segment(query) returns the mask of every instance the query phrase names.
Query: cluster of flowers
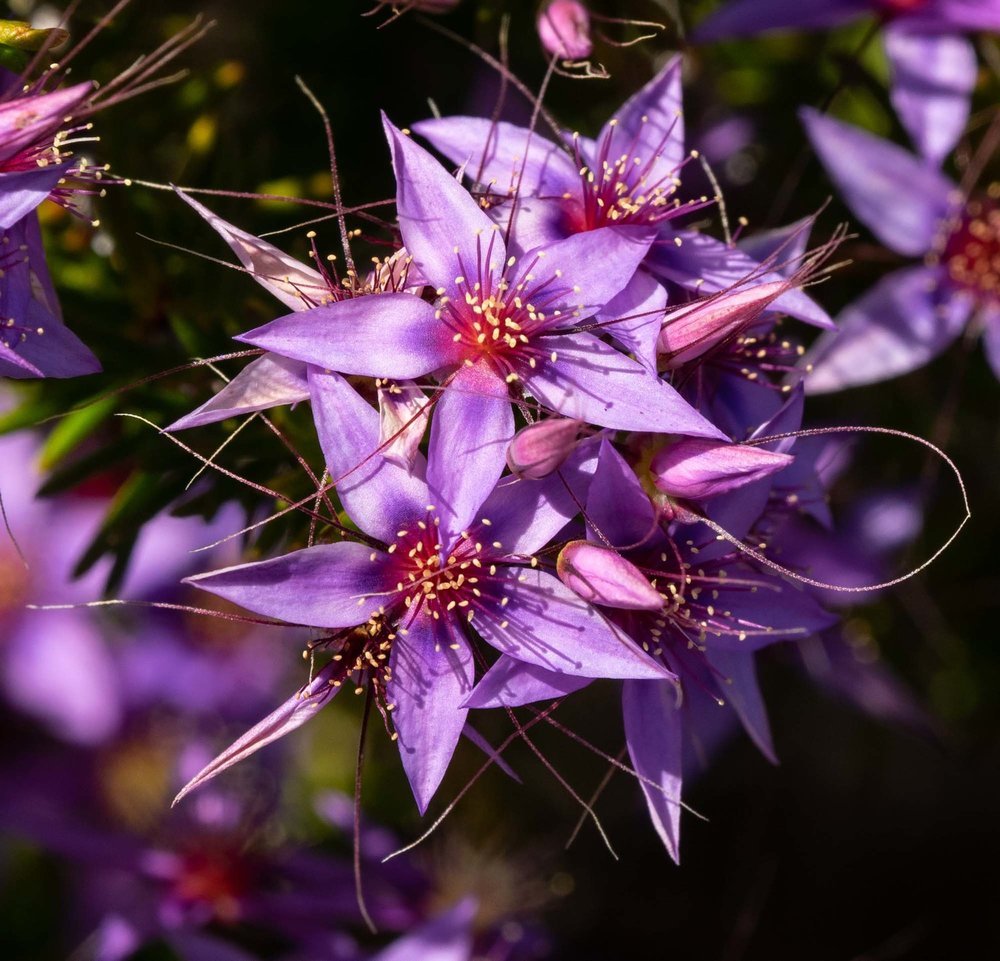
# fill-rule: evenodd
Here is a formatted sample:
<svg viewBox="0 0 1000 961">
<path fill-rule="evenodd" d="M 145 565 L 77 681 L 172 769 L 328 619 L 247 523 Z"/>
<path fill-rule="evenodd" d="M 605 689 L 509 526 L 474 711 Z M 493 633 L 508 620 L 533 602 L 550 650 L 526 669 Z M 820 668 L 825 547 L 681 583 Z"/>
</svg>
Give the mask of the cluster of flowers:
<svg viewBox="0 0 1000 961">
<path fill-rule="evenodd" d="M 186 780 L 178 799 L 310 720 L 344 688 L 368 695 L 398 750 L 420 814 L 428 811 L 463 735 L 499 767 L 506 744 L 594 681 L 620 682 L 627 764 L 668 854 L 678 861 L 684 768 L 738 724 L 770 760 L 776 755 L 754 664 L 757 650 L 777 642 L 823 644 L 832 682 L 876 710 L 908 710 L 885 677 L 858 674 L 839 641 L 835 596 L 820 583 L 858 576 L 837 568 L 842 542 L 827 504 L 828 446 L 801 431 L 804 396 L 899 375 L 931 359 L 973 319 L 983 327 L 989 360 L 1000 376 L 1000 209 L 995 191 L 971 199 L 939 169 L 966 125 L 977 61 L 961 30 L 1000 29 L 1000 4 L 967 0 L 846 0 L 824 4 L 736 0 L 705 21 L 694 36 L 703 41 L 783 26 L 814 27 L 869 11 L 886 19 L 893 102 L 917 155 L 813 110 L 802 113 L 808 135 L 847 204 L 885 246 L 924 262 L 890 274 L 834 321 L 806 291 L 840 238 L 808 249 L 812 220 L 723 241 L 684 224 L 688 214 L 713 211 L 722 198 L 691 191 L 701 168 L 685 141 L 681 58 L 675 55 L 591 137 L 561 129 L 538 104 L 532 128 L 470 116 L 435 117 L 402 129 L 382 118 L 397 189 L 390 253 L 359 267 L 342 218 L 343 268 L 314 249 L 307 264 L 221 218 L 185 192 L 179 194 L 227 243 L 244 269 L 291 313 L 236 338 L 259 354 L 212 398 L 165 430 L 175 433 L 285 405 L 309 404 L 326 464 L 309 497 L 288 507 L 311 517 L 309 544 L 286 554 L 187 576 L 186 583 L 257 615 L 308 631 L 309 682 L 210 762 L 197 743 L 176 764 Z M 289 850 L 232 854 L 254 813 L 216 784 L 187 801 L 174 845 L 105 836 L 98 860 L 145 887 L 128 921 L 102 905 L 97 956 L 113 961 L 164 934 L 187 958 L 249 957 L 202 929 L 236 920 L 273 927 L 307 957 L 370 957 L 350 938 L 331 941 L 328 919 L 358 920 L 353 896 L 306 901 L 301 891 L 342 889 L 349 867 Z M 45 198 L 82 208 L 108 174 L 69 152 L 96 107 L 133 94 L 192 37 L 189 33 L 97 97 L 89 82 L 57 90 L 57 64 L 32 81 L 5 74 L 0 102 L 0 375 L 66 377 L 98 371 L 97 359 L 63 324 L 42 251 L 36 209 Z M 125 726 L 125 716 L 167 703 L 185 712 L 257 705 L 278 674 L 271 650 L 220 667 L 179 648 L 175 630 L 153 633 L 141 657 L 111 656 L 91 625 L 67 620 L 58 655 L 25 630 L 18 608 L 33 595 L 18 558 L 5 553 L 1 612 L 11 633 L 0 667 L 7 700 L 63 736 L 97 746 Z M 470 899 L 434 915 L 428 879 L 372 864 L 374 918 L 390 931 L 418 927 L 378 958 L 530 959 L 538 945 L 483 926 Z M 0 794 L 0 812 L 52 848 L 96 863 L 93 831 L 49 810 L 25 787 Z M 555 60 L 590 56 L 589 13 L 581 2 L 554 0 L 538 14 L 539 40 Z M 135 593 L 153 598 L 192 568 L 164 562 L 158 546 L 153 579 L 137 564 Z M 498 748 L 485 741 L 469 718 L 491 708 L 508 716 L 515 732 Z M 27 529 L 50 521 L 25 492 L 4 487 Z M 35 557 L 35 577 L 54 564 L 64 574 L 77 543 Z M 69 647 L 90 684 L 49 668 Z M 809 351 L 788 331 L 790 320 L 823 331 Z M 321 814 L 336 825 L 345 820 L 341 800 L 326 798 Z M 394 847 L 375 831 L 363 856 L 380 857 Z M 43 797 L 53 774 L 42 765 L 31 780 Z M 439 13 L 453 3 L 418 0 L 406 6 Z M 189 536 L 165 535 L 179 557 Z M 869 557 L 885 548 L 867 530 Z M 223 516 L 211 536 L 237 522 Z"/>
<path fill-rule="evenodd" d="M 182 794 L 307 721 L 345 687 L 370 690 L 399 751 L 419 809 L 426 811 L 463 733 L 478 740 L 468 721 L 469 709 L 510 708 L 564 697 L 598 678 L 621 680 L 627 746 L 656 828 L 673 858 L 678 856 L 683 741 L 705 738 L 723 711 L 739 718 L 766 755 L 775 756 L 754 669 L 754 651 L 775 641 L 804 639 L 836 623 L 815 597 L 769 567 L 763 551 L 801 567 L 790 530 L 805 517 L 830 524 L 815 448 L 795 447 L 802 413 L 801 348 L 775 328 L 783 314 L 829 329 L 827 314 L 799 288 L 827 251 L 805 253 L 808 222 L 731 245 L 676 225 L 678 218 L 711 202 L 705 197 L 683 200 L 684 135 L 680 57 L 674 57 L 590 139 L 578 134 L 554 139 L 505 123 L 460 116 L 423 121 L 412 129 L 463 171 L 469 190 L 407 132 L 383 121 L 397 183 L 398 248 L 362 276 L 348 257 L 346 277 L 300 263 L 186 199 L 224 238 L 252 276 L 294 312 L 237 338 L 264 351 L 207 403 L 169 428 L 175 430 L 308 399 L 326 460 L 326 480 L 312 498 L 327 540 L 279 557 L 196 576 L 191 583 L 257 613 L 321 631 L 310 650 L 332 654 L 306 686 L 198 773 Z"/>
</svg>

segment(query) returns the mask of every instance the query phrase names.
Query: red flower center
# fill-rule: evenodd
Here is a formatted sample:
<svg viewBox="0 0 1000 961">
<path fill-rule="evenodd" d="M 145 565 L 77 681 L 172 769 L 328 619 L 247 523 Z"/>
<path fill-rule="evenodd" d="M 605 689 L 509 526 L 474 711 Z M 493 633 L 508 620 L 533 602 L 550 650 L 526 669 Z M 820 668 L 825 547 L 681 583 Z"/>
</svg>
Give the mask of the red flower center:
<svg viewBox="0 0 1000 961">
<path fill-rule="evenodd" d="M 955 222 L 944 248 L 942 261 L 951 282 L 958 287 L 971 293 L 979 300 L 1000 303 L 1000 205 L 992 199 L 970 201 Z"/>
</svg>

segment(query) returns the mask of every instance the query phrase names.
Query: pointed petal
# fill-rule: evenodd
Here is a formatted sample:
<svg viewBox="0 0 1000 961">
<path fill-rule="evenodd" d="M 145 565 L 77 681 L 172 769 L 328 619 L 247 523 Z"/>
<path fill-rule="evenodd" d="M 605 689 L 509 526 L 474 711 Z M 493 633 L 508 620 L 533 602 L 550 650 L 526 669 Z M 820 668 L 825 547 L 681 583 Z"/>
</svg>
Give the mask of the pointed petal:
<svg viewBox="0 0 1000 961">
<path fill-rule="evenodd" d="M 169 426 L 167 431 L 177 431 L 280 406 L 296 403 L 310 399 L 305 363 L 267 354 L 252 361 L 207 402 Z"/>
<path fill-rule="evenodd" d="M 791 455 L 769 451 L 761 447 L 722 443 L 696 438 L 684 438 L 661 449 L 651 462 L 654 483 L 658 489 L 677 497 L 698 500 L 719 495 L 767 477 L 791 464 L 793 459 Z"/>
<path fill-rule="evenodd" d="M 381 449 L 379 415 L 346 380 L 338 375 L 310 368 L 308 377 L 312 398 L 314 421 L 330 475 L 335 484 L 344 509 L 363 532 L 390 544 L 395 540 L 397 531 L 425 514 L 429 498 L 427 486 L 421 476 L 423 466 L 421 457 L 413 472 L 398 465 Z"/>
<path fill-rule="evenodd" d="M 185 785 L 174 800 L 174 805 L 196 788 L 263 747 L 291 732 L 312 718 L 341 689 L 330 682 L 343 670 L 338 662 L 332 662 L 321 670 L 309 684 L 243 735 L 213 760 Z"/>
<path fill-rule="evenodd" d="M 976 82 L 978 67 L 974 48 L 970 41 L 959 35 L 914 34 L 891 24 L 885 31 L 885 45 L 891 67 L 891 100 L 903 124 L 920 153 L 935 166 L 939 166 L 954 147 L 965 128 L 969 115 L 971 94 Z"/>
<path fill-rule="evenodd" d="M 473 689 L 474 669 L 471 649 L 449 618 L 436 620 L 425 614 L 418 614 L 394 640 L 391 656 L 391 677 L 387 691 L 389 699 L 395 706 L 391 716 L 397 733 L 400 756 L 420 812 L 424 814 L 444 775 L 466 723 L 468 710 L 461 706 Z"/>
<path fill-rule="evenodd" d="M 789 29 L 813 29 L 830 26 L 869 12 L 872 6 L 871 0 L 824 0 L 818 3 L 799 0 L 729 0 L 700 23 L 691 36 L 696 43 L 712 42 L 723 38 L 749 36 L 770 30 Z"/>
<path fill-rule="evenodd" d="M 23 171 L 0 173 L 0 231 L 5 231 L 36 208 L 45 199 L 61 180 L 70 164 L 45 166 Z"/>
<path fill-rule="evenodd" d="M 749 653 L 712 650 L 706 655 L 709 661 L 722 676 L 719 686 L 723 699 L 734 708 L 748 734 L 763 754 L 773 763 L 777 763 L 769 721 L 757 680 L 754 655 Z"/>
<path fill-rule="evenodd" d="M 566 149 L 539 134 L 503 121 L 494 122 L 484 118 L 455 116 L 420 121 L 411 128 L 426 139 L 455 165 L 464 166 L 466 175 L 475 182 L 491 185 L 496 193 L 503 194 L 517 191 L 525 196 L 536 195 L 560 197 L 567 191 L 579 191 L 580 179 L 576 165 Z"/>
<path fill-rule="evenodd" d="M 363 296 L 285 316 L 235 338 L 283 356 L 346 374 L 405 379 L 420 377 L 460 359 L 447 326 L 436 317 L 434 307 L 414 295 L 403 293 L 385 293 Z"/>
<path fill-rule="evenodd" d="M 667 305 L 667 292 L 661 283 L 644 270 L 639 269 L 625 288 L 610 301 L 595 317 L 595 321 L 617 342 L 627 351 L 632 353 L 637 361 L 652 372 L 656 369 L 657 342 Z"/>
<path fill-rule="evenodd" d="M 375 956 L 371 961 L 452 961 L 469 961 L 472 955 L 473 939 L 473 923 L 477 910 L 476 899 L 466 898 L 449 910 L 426 922 L 412 932 L 397 940 Z"/>
<path fill-rule="evenodd" d="M 682 776 L 681 714 L 676 704 L 677 693 L 674 685 L 661 681 L 628 681 L 623 686 L 623 715 L 627 746 L 633 766 L 640 775 L 654 783 L 640 782 L 647 804 L 652 822 L 672 859 L 679 864 L 679 847 Z"/>
<path fill-rule="evenodd" d="M 384 592 L 391 587 L 386 570 L 387 555 L 358 543 L 340 542 L 306 548 L 274 559 L 235 566 L 186 578 L 185 582 L 234 602 L 253 612 L 297 624 L 328 628 L 350 627 L 362 623 L 384 603 Z"/>
<path fill-rule="evenodd" d="M 495 664 L 488 670 L 465 703 L 468 708 L 516 707 L 545 700 L 559 699 L 590 684 L 592 679 L 549 670 L 517 659 L 507 655 L 502 655 Z"/>
<path fill-rule="evenodd" d="M 488 757 L 492 757 L 492 762 L 510 778 L 519 784 L 523 784 L 522 780 L 504 759 L 498 754 L 491 743 L 467 722 L 462 732 L 463 736 L 473 744 Z M 469 708 L 468 699 L 460 706 Z"/>
<path fill-rule="evenodd" d="M 524 481 L 509 477 L 504 478 L 482 506 L 482 516 L 491 521 L 490 537 L 501 544 L 505 555 L 530 555 L 542 549 L 579 513 L 580 505 L 585 502 L 590 481 L 596 466 L 598 445 L 593 441 L 583 441 L 556 472 L 538 481 Z"/>
<path fill-rule="evenodd" d="M 683 62 L 680 54 L 674 54 L 646 85 L 630 97 L 615 114 L 618 123 L 614 126 L 605 125 L 598 140 L 605 136 L 613 137 L 609 153 L 613 157 L 624 151 L 646 163 L 652 164 L 648 180 L 654 183 L 674 175 L 686 157 L 681 79 Z"/>
<path fill-rule="evenodd" d="M 923 266 L 896 271 L 888 275 L 866 294 L 845 309 L 838 319 L 840 329 L 820 338 L 806 356 L 806 363 L 812 364 L 812 370 L 805 380 L 807 394 L 825 393 L 884 380 L 913 370 L 925 364 L 942 351 L 958 336 L 971 311 L 972 304 L 965 296 L 938 287 L 938 275 Z"/>
<path fill-rule="evenodd" d="M 498 277 L 507 258 L 505 245 L 499 230 L 468 192 L 423 148 L 401 133 L 383 116 L 383 125 L 390 148 L 397 185 L 397 212 L 403 241 L 419 274 L 454 299 L 463 297 L 463 290 L 454 281 L 463 270 L 473 277 L 479 265 L 482 275 L 481 279 Z"/>
<path fill-rule="evenodd" d="M 427 480 L 430 497 L 440 516 L 439 539 L 445 556 L 462 531 L 467 530 L 503 472 L 507 448 L 514 434 L 514 419 L 506 383 L 485 364 L 481 363 L 471 367 L 461 367 L 439 397 L 431 424 Z"/>
<path fill-rule="evenodd" d="M 780 274 L 766 269 L 740 249 L 699 232 L 677 231 L 673 235 L 654 244 L 645 265 L 655 274 L 700 294 L 710 294 L 751 283 L 755 285 L 786 282 Z M 833 324 L 826 312 L 804 292 L 793 287 L 780 295 L 773 303 L 773 308 L 819 328 L 831 328 Z"/>
<path fill-rule="evenodd" d="M 206 220 L 227 243 L 253 278 L 291 310 L 300 311 L 319 305 L 330 297 L 330 289 L 319 272 L 301 263 L 269 243 L 230 224 L 181 190 L 175 192 Z"/>
<path fill-rule="evenodd" d="M 556 357 L 555 362 L 545 361 L 534 371 L 522 370 L 522 377 L 529 391 L 545 406 L 568 417 L 615 429 L 678 433 L 688 435 L 724 438 L 721 432 L 696 411 L 669 385 L 609 345 L 588 333 L 546 336 L 543 343 Z"/>
<path fill-rule="evenodd" d="M 833 119 L 810 108 L 802 108 L 800 115 L 815 150 L 846 204 L 879 240 L 898 253 L 910 256 L 923 256 L 931 247 L 942 222 L 947 215 L 957 189 L 945 175 L 897 145 L 853 126 Z"/>
<path fill-rule="evenodd" d="M 653 506 L 634 472 L 606 438 L 602 441 L 598 463 L 586 502 L 588 520 L 614 547 L 623 548 L 647 542 L 656 530 L 656 516 Z"/>
<path fill-rule="evenodd" d="M 629 678 L 662 678 L 669 673 L 663 666 L 646 655 L 592 607 L 567 588 L 555 577 L 539 570 L 508 570 L 497 578 L 500 594 L 509 598 L 507 606 L 482 606 L 471 624 L 484 639 L 503 653 L 548 670 L 584 677 Z"/>
</svg>

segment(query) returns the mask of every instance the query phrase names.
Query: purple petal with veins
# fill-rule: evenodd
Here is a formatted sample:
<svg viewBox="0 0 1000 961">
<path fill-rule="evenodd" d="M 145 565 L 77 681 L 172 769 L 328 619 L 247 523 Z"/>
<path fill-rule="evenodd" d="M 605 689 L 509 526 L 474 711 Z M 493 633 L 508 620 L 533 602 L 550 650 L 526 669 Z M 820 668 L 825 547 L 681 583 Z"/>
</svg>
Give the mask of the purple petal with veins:
<svg viewBox="0 0 1000 961">
<path fill-rule="evenodd" d="M 764 755 L 773 763 L 777 763 L 770 726 L 762 696 L 758 685 L 753 653 L 723 651 L 716 648 L 706 653 L 707 660 L 721 676 L 719 686 L 725 701 L 733 706 L 748 734 Z"/>
<path fill-rule="evenodd" d="M 448 326 L 437 317 L 434 307 L 416 296 L 406 293 L 385 293 L 352 299 L 291 314 L 235 338 L 284 356 L 342 373 L 396 379 L 409 379 L 423 376 L 441 367 L 458 361 L 461 357 Z"/>
<path fill-rule="evenodd" d="M 468 708 L 516 707 L 545 700 L 557 700 L 590 684 L 593 679 L 569 675 L 530 664 L 502 654 L 495 664 L 488 670 L 465 703 Z"/>
<path fill-rule="evenodd" d="M 672 859 L 679 864 L 679 847 L 682 777 L 681 713 L 676 702 L 677 692 L 673 685 L 660 681 L 628 681 L 623 686 L 623 713 L 628 751 L 636 771 L 653 784 L 640 781 L 652 822 Z"/>
<path fill-rule="evenodd" d="M 294 623 L 329 628 L 351 627 L 365 622 L 384 602 L 383 593 L 392 586 L 385 554 L 358 543 L 342 542 L 310 547 L 268 560 L 240 565 L 188 578 L 184 581 L 260 614 Z"/>
<path fill-rule="evenodd" d="M 444 775 L 466 723 L 467 711 L 462 705 L 472 690 L 474 673 L 472 652 L 455 624 L 446 619 L 433 619 L 428 612 L 420 612 L 400 627 L 390 655 L 391 676 L 387 686 L 387 697 L 394 706 L 392 717 L 402 761 L 421 814 L 425 812 Z"/>
<path fill-rule="evenodd" d="M 252 361 L 208 401 L 169 426 L 167 431 L 177 431 L 280 406 L 301 402 L 310 398 L 306 364 L 276 355 L 265 355 Z"/>
<path fill-rule="evenodd" d="M 379 415 L 343 377 L 311 368 L 309 374 L 314 420 L 331 479 L 335 483 L 344 509 L 362 531 L 385 542 L 393 542 L 397 531 L 425 512 L 429 497 L 427 486 L 422 477 L 424 466 L 422 455 L 416 454 L 413 470 L 401 467 L 381 448 Z"/>
<path fill-rule="evenodd" d="M 251 276 L 286 306 L 295 311 L 301 311 L 329 300 L 332 295 L 330 286 L 318 271 L 301 263 L 269 243 L 232 225 L 181 190 L 176 190 L 180 197 L 205 219 L 227 243 Z"/>
<path fill-rule="evenodd" d="M 263 747 L 296 729 L 309 720 L 339 691 L 340 687 L 330 683 L 342 670 L 338 662 L 333 662 L 321 670 L 307 686 L 239 738 L 186 784 L 174 800 L 175 804 L 193 790 Z"/>
<path fill-rule="evenodd" d="M 548 670 L 584 677 L 629 678 L 662 678 L 668 676 L 667 670 L 646 655 L 593 608 L 551 575 L 538 570 L 527 569 L 521 572 L 513 570 L 498 574 L 496 588 L 509 599 L 506 605 L 473 620 L 473 626 L 484 639 L 503 653 Z"/>
<path fill-rule="evenodd" d="M 549 335 L 541 341 L 552 354 L 534 370 L 525 371 L 523 377 L 526 387 L 541 403 L 565 416 L 614 429 L 680 433 L 690 435 L 723 438 L 723 434 L 693 408 L 670 386 L 640 365 L 591 334 Z"/>
<path fill-rule="evenodd" d="M 390 147 L 397 186 L 396 205 L 403 242 L 421 276 L 451 298 L 461 298 L 465 293 L 455 281 L 461 262 L 471 267 L 479 262 L 495 281 L 507 260 L 505 244 L 499 230 L 471 196 L 428 152 L 398 130 L 383 116 L 383 126 Z"/>
</svg>

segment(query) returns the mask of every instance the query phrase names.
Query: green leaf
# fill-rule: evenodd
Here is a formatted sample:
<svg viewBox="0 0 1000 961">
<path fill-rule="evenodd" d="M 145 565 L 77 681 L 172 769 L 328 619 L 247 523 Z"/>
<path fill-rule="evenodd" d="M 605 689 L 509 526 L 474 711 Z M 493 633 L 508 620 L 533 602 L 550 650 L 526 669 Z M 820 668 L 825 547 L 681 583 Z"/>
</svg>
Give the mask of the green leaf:
<svg viewBox="0 0 1000 961">
<path fill-rule="evenodd" d="M 8 20 L 0 20 L 0 44 L 18 51 L 36 52 L 44 46 L 49 50 L 54 51 L 64 46 L 69 38 L 69 33 L 61 28 L 34 29 L 28 22 Z"/>
<path fill-rule="evenodd" d="M 113 397 L 106 397 L 68 415 L 60 420 L 49 435 L 40 452 L 40 464 L 46 472 L 56 466 L 85 440 L 113 413 L 117 398 Z"/>
</svg>

